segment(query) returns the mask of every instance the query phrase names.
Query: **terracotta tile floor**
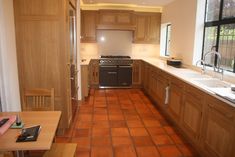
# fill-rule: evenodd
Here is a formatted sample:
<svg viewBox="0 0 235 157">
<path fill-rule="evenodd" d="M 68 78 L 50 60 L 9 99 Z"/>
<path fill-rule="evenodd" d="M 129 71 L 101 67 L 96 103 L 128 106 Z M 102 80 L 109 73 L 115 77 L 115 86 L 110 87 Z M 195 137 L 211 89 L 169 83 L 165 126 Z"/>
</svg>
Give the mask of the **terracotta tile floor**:
<svg viewBox="0 0 235 157">
<path fill-rule="evenodd" d="M 80 157 L 196 157 L 200 156 L 196 152 L 180 134 L 174 128 L 154 106 L 141 90 L 137 89 L 116 89 L 96 90 L 94 89 L 90 91 L 90 97 L 84 102 L 82 104 L 77 112 L 74 123 L 72 124 L 71 129 L 67 131 L 65 135 L 56 137 L 56 142 L 74 142 L 78 144 L 77 149 L 77 156 Z"/>
</svg>

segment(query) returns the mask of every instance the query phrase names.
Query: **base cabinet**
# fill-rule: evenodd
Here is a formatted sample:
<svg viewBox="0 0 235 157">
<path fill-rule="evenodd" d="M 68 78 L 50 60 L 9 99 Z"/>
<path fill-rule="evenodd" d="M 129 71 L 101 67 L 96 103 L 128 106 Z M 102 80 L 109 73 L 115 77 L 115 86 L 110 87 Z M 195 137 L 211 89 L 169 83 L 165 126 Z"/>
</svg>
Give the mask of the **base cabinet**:
<svg viewBox="0 0 235 157">
<path fill-rule="evenodd" d="M 226 107 L 226 104 L 209 96 L 208 96 L 206 100 L 206 107 L 205 105 L 206 110 L 204 123 L 203 127 L 202 142 L 203 140 L 202 145 L 207 155 L 207 156 L 214 157 L 234 157 L 235 155 L 235 131 L 234 122 L 235 118 L 234 113 L 233 113 L 231 108 Z"/>
<path fill-rule="evenodd" d="M 132 84 L 135 85 L 140 86 L 141 84 L 141 61 L 139 60 L 135 60 L 133 61 L 132 70 Z"/>
<path fill-rule="evenodd" d="M 91 87 L 98 87 L 99 85 L 99 60 L 91 60 L 89 66 L 89 83 Z"/>
<path fill-rule="evenodd" d="M 183 129 L 188 136 L 192 141 L 194 143 L 198 143 L 201 131 L 202 118 L 202 114 L 204 101 L 203 95 L 205 95 L 197 89 L 193 87 L 189 86 L 186 86 L 184 104 L 183 102 L 182 121 L 182 125 Z"/>
<path fill-rule="evenodd" d="M 81 65 L 81 84 L 82 96 L 82 100 L 83 100 L 88 96 L 89 90 L 89 80 L 88 82 L 89 74 L 88 65 Z"/>
</svg>

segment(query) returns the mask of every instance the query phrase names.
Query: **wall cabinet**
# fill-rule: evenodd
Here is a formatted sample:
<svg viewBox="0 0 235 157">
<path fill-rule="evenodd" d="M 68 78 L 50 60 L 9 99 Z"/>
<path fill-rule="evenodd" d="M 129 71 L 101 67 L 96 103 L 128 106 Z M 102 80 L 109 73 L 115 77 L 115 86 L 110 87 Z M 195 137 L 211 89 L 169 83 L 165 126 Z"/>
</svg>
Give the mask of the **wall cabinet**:
<svg viewBox="0 0 235 157">
<path fill-rule="evenodd" d="M 135 22 L 136 28 L 134 32 L 134 42 L 137 43 L 159 43 L 160 41 L 160 32 L 161 18 L 161 14 L 159 13 L 136 13 L 135 16 Z"/>
<path fill-rule="evenodd" d="M 204 122 L 203 127 L 202 141 L 202 146 L 208 155 L 208 156 L 219 157 L 224 157 L 235 156 L 235 150 L 234 152 L 235 144 L 235 125 L 234 121 L 235 119 L 234 108 L 231 107 L 227 105 L 219 100 L 214 100 L 216 99 L 210 96 L 207 96 L 206 101 L 206 109 Z"/>
<path fill-rule="evenodd" d="M 55 88 L 55 110 L 62 110 L 62 115 L 59 126 L 60 129 L 68 128 L 72 119 L 71 90 L 72 89 L 71 85 L 76 85 L 76 82 L 71 82 L 71 76 L 75 79 L 76 75 L 71 75 L 71 70 L 72 71 L 76 71 L 76 49 L 74 49 L 76 42 L 75 43 L 76 29 L 76 15 L 74 7 L 70 4 L 68 0 L 25 0 L 14 0 L 14 5 L 16 36 L 17 58 L 19 75 L 19 79 L 21 98 L 24 88 Z"/>
<path fill-rule="evenodd" d="M 133 85 L 137 85 L 140 86 L 141 84 L 141 61 L 139 60 L 134 60 L 132 66 L 132 83 Z"/>
<path fill-rule="evenodd" d="M 81 13 L 81 42 L 88 42 L 86 43 L 92 42 L 96 42 L 96 31 L 97 19 L 98 11 L 94 11 L 82 10 Z"/>
<path fill-rule="evenodd" d="M 98 29 L 117 29 L 132 30 L 134 29 L 133 20 L 133 11 L 123 10 L 100 10 L 99 12 L 99 16 Z"/>
<path fill-rule="evenodd" d="M 89 66 L 89 82 L 91 87 L 98 87 L 99 85 L 99 60 L 91 60 Z"/>
</svg>

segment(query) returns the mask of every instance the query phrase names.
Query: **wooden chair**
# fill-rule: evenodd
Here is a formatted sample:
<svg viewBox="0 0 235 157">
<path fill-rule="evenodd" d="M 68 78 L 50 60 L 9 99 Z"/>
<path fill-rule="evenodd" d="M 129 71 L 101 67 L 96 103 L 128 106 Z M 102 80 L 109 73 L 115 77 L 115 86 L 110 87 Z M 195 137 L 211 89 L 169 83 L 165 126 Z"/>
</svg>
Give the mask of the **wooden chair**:
<svg viewBox="0 0 235 157">
<path fill-rule="evenodd" d="M 24 90 L 23 99 L 23 110 L 26 111 L 53 111 L 54 109 L 54 88 L 50 89 L 41 89 L 37 88 L 35 89 L 26 89 Z"/>
</svg>

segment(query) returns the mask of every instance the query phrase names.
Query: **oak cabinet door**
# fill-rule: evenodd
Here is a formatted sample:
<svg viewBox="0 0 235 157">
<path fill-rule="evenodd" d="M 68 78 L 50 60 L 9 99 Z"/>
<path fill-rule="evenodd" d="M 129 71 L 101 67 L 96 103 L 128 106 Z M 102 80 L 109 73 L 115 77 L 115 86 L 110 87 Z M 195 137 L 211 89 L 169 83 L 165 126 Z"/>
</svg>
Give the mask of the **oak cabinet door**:
<svg viewBox="0 0 235 157">
<path fill-rule="evenodd" d="M 168 79 L 161 74 L 159 74 L 157 78 L 157 90 L 156 88 L 157 95 L 157 99 L 156 97 L 158 105 L 163 109 L 165 109 L 166 106 L 165 105 L 166 92 L 166 88 L 168 85 Z"/>
<path fill-rule="evenodd" d="M 136 20 L 135 18 L 136 25 L 136 29 L 134 33 L 134 42 L 138 43 L 139 42 L 146 42 L 147 37 L 146 35 L 148 27 L 147 22 L 148 24 L 148 17 L 145 15 L 136 15 Z"/>
<path fill-rule="evenodd" d="M 132 84 L 135 85 L 140 85 L 141 83 L 141 61 L 136 60 L 133 62 L 132 69 Z"/>
<path fill-rule="evenodd" d="M 183 83 L 178 83 L 173 80 L 172 79 L 170 86 L 170 95 L 168 109 L 167 108 L 168 113 L 172 118 L 175 122 L 180 123 L 181 113 L 183 102 Z"/>
<path fill-rule="evenodd" d="M 154 14 L 149 16 L 148 26 L 148 30 L 147 37 L 148 42 L 153 43 L 159 43 L 160 41 L 160 31 L 161 19 L 161 15 L 159 12 L 158 14 Z"/>
<path fill-rule="evenodd" d="M 96 31 L 97 17 L 97 13 L 99 12 L 95 11 L 81 11 L 81 42 L 96 42 Z"/>
<path fill-rule="evenodd" d="M 225 104 L 223 107 L 223 102 L 218 101 L 214 98 L 208 98 L 206 102 L 206 111 L 204 123 L 203 128 L 203 145 L 204 149 L 210 156 L 217 157 L 234 157 L 235 155 L 235 137 L 234 120 L 235 116 L 233 112 L 232 111 L 231 113 L 232 109 L 224 107 L 224 106 L 229 105 Z"/>
<path fill-rule="evenodd" d="M 89 66 L 89 70 L 90 76 L 89 74 L 90 84 L 92 86 L 98 86 L 99 84 L 99 61 L 97 60 L 91 60 L 91 62 Z"/>
<path fill-rule="evenodd" d="M 194 143 L 198 143 L 201 131 L 202 120 L 203 100 L 203 93 L 202 93 L 197 89 L 187 86 L 185 92 L 185 97 L 183 105 L 182 122 L 182 126 L 185 132 Z"/>
</svg>

